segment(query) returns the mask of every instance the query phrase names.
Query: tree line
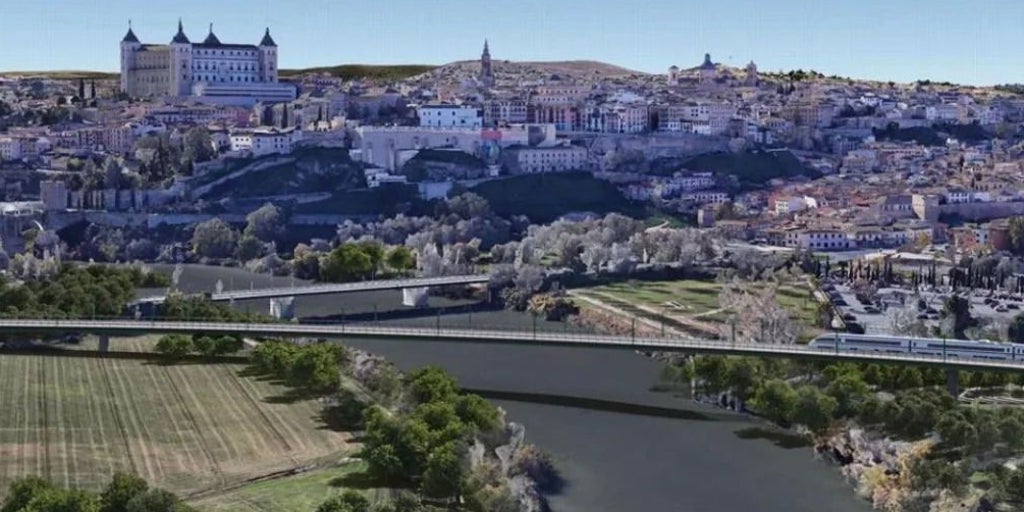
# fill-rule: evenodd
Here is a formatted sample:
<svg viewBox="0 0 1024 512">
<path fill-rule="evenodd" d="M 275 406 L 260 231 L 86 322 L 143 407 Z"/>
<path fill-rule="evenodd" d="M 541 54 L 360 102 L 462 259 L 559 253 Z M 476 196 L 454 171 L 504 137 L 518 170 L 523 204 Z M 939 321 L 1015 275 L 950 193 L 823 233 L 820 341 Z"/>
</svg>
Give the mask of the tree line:
<svg viewBox="0 0 1024 512">
<path fill-rule="evenodd" d="M 944 389 L 946 374 L 941 368 L 849 363 L 803 363 L 732 356 L 693 356 L 683 364 L 669 365 L 663 370 L 662 381 L 668 383 L 694 379 L 699 393 L 712 397 L 726 392 L 742 407 L 748 406 L 762 416 L 783 427 L 802 426 L 816 438 L 827 436 L 846 422 L 853 422 L 877 434 L 914 442 L 934 435 L 938 442 L 928 455 L 913 461 L 909 468 L 912 494 L 906 497 L 907 504 L 926 504 L 937 498 L 939 489 L 947 489 L 960 497 L 967 488 L 966 477 L 972 470 L 990 474 L 994 483 L 985 490 L 987 499 L 1012 505 L 1024 503 L 1024 492 L 1013 489 L 1012 482 L 1024 482 L 1024 475 L 1004 468 L 998 461 L 1024 453 L 1024 412 L 1014 408 L 982 408 L 961 404 Z M 997 388 L 1010 383 L 1024 384 L 1024 377 L 995 372 L 960 372 L 960 384 L 967 387 Z"/>
<path fill-rule="evenodd" d="M 0 315 L 8 317 L 55 318 L 83 318 L 121 315 L 130 301 L 134 300 L 136 287 L 165 286 L 169 282 L 166 276 L 144 270 L 140 267 L 117 267 L 102 265 L 83 265 L 63 264 L 54 276 L 40 276 L 20 282 L 11 282 L 0 279 Z"/>
<path fill-rule="evenodd" d="M 109 484 L 99 493 L 78 489 L 62 488 L 47 480 L 33 476 L 23 477 L 15 480 L 10 484 L 7 495 L 0 507 L 0 512 L 194 512 L 194 509 L 183 502 L 171 492 L 158 488 L 151 488 L 145 480 L 133 474 L 118 472 L 113 475 Z"/>
</svg>

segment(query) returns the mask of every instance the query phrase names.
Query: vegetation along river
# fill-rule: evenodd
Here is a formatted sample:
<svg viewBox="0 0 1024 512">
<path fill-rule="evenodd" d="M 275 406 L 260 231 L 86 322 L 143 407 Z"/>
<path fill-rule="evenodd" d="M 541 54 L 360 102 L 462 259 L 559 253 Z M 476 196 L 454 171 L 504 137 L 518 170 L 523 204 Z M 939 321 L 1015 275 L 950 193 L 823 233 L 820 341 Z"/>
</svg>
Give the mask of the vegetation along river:
<svg viewBox="0 0 1024 512">
<path fill-rule="evenodd" d="M 629 352 L 595 349 L 493 345 L 469 345 L 465 343 L 353 340 L 346 343 L 386 356 L 404 369 L 435 363 L 449 370 L 464 387 L 480 392 L 508 411 L 512 419 L 525 425 L 528 439 L 553 454 L 567 485 L 549 501 L 556 512 L 577 512 L 642 510 L 692 512 L 803 511 L 866 512 L 871 507 L 854 496 L 853 488 L 842 480 L 838 469 L 814 458 L 811 447 L 792 447 L 783 439 L 771 439 L 754 419 L 698 404 L 671 394 L 651 391 L 661 366 L 658 362 Z M 297 316 L 322 317 L 345 312 L 346 317 L 370 321 L 376 309 L 380 323 L 435 325 L 438 317 L 434 308 L 420 315 L 396 317 L 386 312 L 401 308 L 399 291 L 296 298 Z M 239 269 L 187 266 L 179 284 L 184 290 L 212 291 L 218 278 L 226 289 L 289 285 L 290 279 L 251 274 Z M 530 318 L 517 312 L 469 310 L 467 304 L 431 297 L 431 307 L 444 306 L 440 316 L 444 325 L 509 326 L 532 327 Z M 237 307 L 266 310 L 267 301 L 253 301 Z"/>
</svg>

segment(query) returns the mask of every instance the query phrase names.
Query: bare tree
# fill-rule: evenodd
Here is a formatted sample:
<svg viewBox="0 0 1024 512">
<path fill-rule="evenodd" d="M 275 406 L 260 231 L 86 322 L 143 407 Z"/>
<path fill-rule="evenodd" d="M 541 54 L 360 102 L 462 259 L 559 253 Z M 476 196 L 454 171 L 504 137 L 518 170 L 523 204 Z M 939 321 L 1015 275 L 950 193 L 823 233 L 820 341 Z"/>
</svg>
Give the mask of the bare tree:
<svg viewBox="0 0 1024 512">
<path fill-rule="evenodd" d="M 761 286 L 735 279 L 725 285 L 719 295 L 719 304 L 733 314 L 738 341 L 783 344 L 794 344 L 800 327 L 791 319 L 789 313 L 777 302 L 776 297 L 778 285 L 774 283 L 766 283 Z M 728 331 L 726 337 L 731 336 L 731 325 L 724 327 Z"/>
<path fill-rule="evenodd" d="M 927 326 L 922 321 L 917 318 L 917 313 L 913 307 L 907 306 L 901 307 L 889 307 L 886 313 L 889 319 L 891 329 L 894 334 L 921 337 L 926 337 L 928 334 Z"/>
</svg>

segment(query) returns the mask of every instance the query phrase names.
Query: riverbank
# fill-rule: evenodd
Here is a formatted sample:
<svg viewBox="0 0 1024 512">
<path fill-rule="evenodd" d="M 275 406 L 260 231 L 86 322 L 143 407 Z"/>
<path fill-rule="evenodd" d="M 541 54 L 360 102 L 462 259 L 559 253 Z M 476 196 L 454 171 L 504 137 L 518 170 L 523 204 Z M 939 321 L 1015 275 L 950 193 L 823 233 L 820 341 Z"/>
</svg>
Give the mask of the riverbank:
<svg viewBox="0 0 1024 512">
<path fill-rule="evenodd" d="M 347 339 L 345 343 L 383 356 L 403 370 L 438 364 L 459 380 L 461 386 L 484 396 L 522 424 L 528 425 L 527 441 L 550 453 L 566 485 L 547 499 L 555 512 L 614 512 L 639 509 L 690 512 L 804 511 L 869 512 L 871 506 L 853 496 L 840 473 L 803 449 L 793 449 L 754 430 L 761 426 L 746 416 L 691 402 L 683 397 L 652 391 L 662 366 L 659 362 L 629 352 L 595 349 L 477 345 L 455 342 L 412 343 L 401 341 Z M 364 314 L 402 309 L 400 292 L 377 292 L 365 294 L 297 298 L 295 304 L 298 317 Z M 211 291 L 219 278 L 227 289 L 289 285 L 291 279 L 250 273 L 240 269 L 186 265 L 181 287 L 194 291 Z M 500 310 L 465 312 L 471 302 L 431 297 L 431 307 L 444 307 L 443 325 L 479 325 L 530 328 L 533 320 L 526 314 Z M 423 316 L 380 320 L 399 325 L 435 325 L 436 313 L 432 310 Z M 267 301 L 252 301 L 235 307 L 265 310 Z M 563 329 L 563 324 L 541 322 L 538 328 Z M 624 403 L 634 410 L 620 408 Z"/>
</svg>

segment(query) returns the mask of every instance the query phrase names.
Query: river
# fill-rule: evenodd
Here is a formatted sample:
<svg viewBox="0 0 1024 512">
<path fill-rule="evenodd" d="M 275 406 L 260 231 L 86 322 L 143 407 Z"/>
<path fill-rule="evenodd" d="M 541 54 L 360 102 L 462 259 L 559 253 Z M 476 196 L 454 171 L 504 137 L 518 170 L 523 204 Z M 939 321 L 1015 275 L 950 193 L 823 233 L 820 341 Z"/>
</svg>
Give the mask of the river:
<svg viewBox="0 0 1024 512">
<path fill-rule="evenodd" d="M 815 459 L 811 447 L 786 447 L 785 442 L 758 435 L 759 421 L 650 389 L 661 366 L 656 361 L 628 352 L 603 349 L 468 344 L 456 342 L 374 341 L 353 339 L 346 343 L 383 355 L 405 370 L 433 363 L 449 370 L 465 388 L 481 392 L 507 411 L 512 420 L 526 425 L 527 439 L 552 454 L 567 484 L 560 494 L 548 498 L 555 512 L 652 511 L 693 512 L 803 511 L 870 512 L 869 505 L 855 497 L 852 487 L 841 478 L 838 469 Z M 434 324 L 439 317 L 434 309 L 422 316 L 393 318 L 384 312 L 395 309 L 401 298 L 397 291 L 304 298 L 295 300 L 299 316 L 327 316 L 343 310 L 366 321 L 376 309 L 379 322 Z M 188 266 L 179 285 L 188 291 L 211 291 L 219 278 L 226 289 L 288 285 L 292 280 L 247 273 L 237 269 Z M 467 311 L 467 303 L 431 298 L 432 306 L 443 306 L 440 317 L 444 325 L 519 325 L 528 329 L 533 321 L 523 315 L 500 311 Z M 237 306 L 266 310 L 266 300 Z M 561 329 L 565 326 L 542 323 L 541 328 Z"/>
</svg>

